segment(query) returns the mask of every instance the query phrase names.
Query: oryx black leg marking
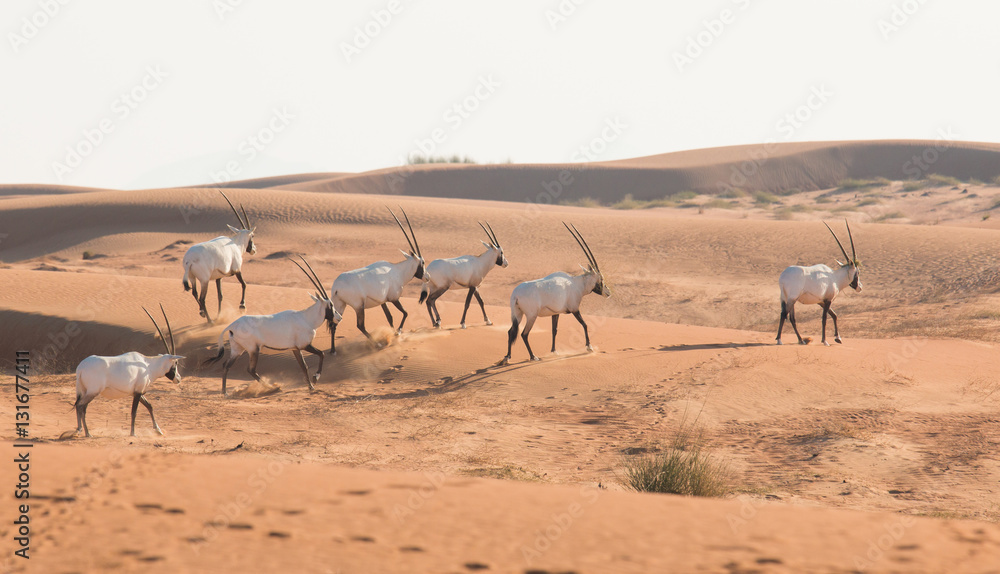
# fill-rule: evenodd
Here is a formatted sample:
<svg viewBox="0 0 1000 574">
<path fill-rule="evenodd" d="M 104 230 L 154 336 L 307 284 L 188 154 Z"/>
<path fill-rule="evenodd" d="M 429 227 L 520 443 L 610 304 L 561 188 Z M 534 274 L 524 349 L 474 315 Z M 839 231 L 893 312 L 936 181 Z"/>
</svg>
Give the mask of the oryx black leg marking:
<svg viewBox="0 0 1000 574">
<path fill-rule="evenodd" d="M 236 272 L 235 275 L 238 280 L 241 284 L 242 288 L 241 300 L 239 306 L 241 310 L 246 310 L 245 301 L 245 296 L 247 284 L 243 278 L 241 272 Z"/>
<path fill-rule="evenodd" d="M 836 313 L 828 306 L 826 312 L 829 314 L 833 321 L 835 342 L 842 343 L 842 340 L 839 334 L 838 321 L 837 322 L 838 317 Z"/>
<path fill-rule="evenodd" d="M 492 324 L 487 315 L 484 304 L 483 300 L 481 297 L 477 286 L 474 291 L 475 298 L 476 298 L 481 308 L 483 314 L 484 320 L 488 325 Z"/>
<path fill-rule="evenodd" d="M 222 295 L 221 278 L 216 280 L 217 291 L 218 295 L 218 312 L 217 316 L 221 316 Z"/>
<path fill-rule="evenodd" d="M 148 400 L 144 395 L 139 395 L 139 402 L 145 406 L 150 414 L 152 423 L 155 430 L 161 434 L 163 433 L 158 426 L 155 420 L 155 415 L 154 417 L 152 406 Z"/>
<path fill-rule="evenodd" d="M 335 335 L 338 323 L 334 323 L 331 328 L 331 348 L 329 352 L 330 355 L 334 355 L 336 353 L 335 348 Z"/>
<path fill-rule="evenodd" d="M 797 325 L 795 317 L 795 310 L 794 303 L 788 306 L 788 318 L 798 339 L 799 344 L 807 344 L 800 335 L 797 329 Z"/>
<path fill-rule="evenodd" d="M 131 410 L 131 429 L 130 436 L 135 436 L 135 421 L 137 410 L 141 395 L 138 393 L 133 393 L 133 400 Z"/>
<path fill-rule="evenodd" d="M 256 381 L 261 381 L 261 378 L 257 372 L 257 365 L 260 355 L 261 351 L 259 348 L 255 351 L 249 351 L 249 359 L 248 372 Z"/>
<path fill-rule="evenodd" d="M 587 325 L 578 310 L 572 313 L 574 316 L 582 326 L 585 334 L 585 341 L 587 350 L 592 350 L 591 345 L 589 338 L 589 334 Z"/>
<path fill-rule="evenodd" d="M 86 410 L 91 399 L 82 399 L 80 403 L 77 406 L 78 426 L 77 431 L 81 430 L 81 427 L 85 432 L 85 436 L 89 437 L 91 436 L 86 422 Z"/>
<path fill-rule="evenodd" d="M 535 318 L 528 317 L 526 321 L 523 329 L 521 335 L 523 341 L 529 353 L 529 359 L 533 361 L 541 360 L 534 355 L 529 343 L 528 336 L 531 329 L 535 320 Z"/>
<path fill-rule="evenodd" d="M 198 299 L 200 311 L 201 316 L 205 317 L 210 324 L 212 321 L 207 312 L 206 299 L 208 288 L 209 281 L 202 284 L 202 290 L 200 294 Z"/>
<path fill-rule="evenodd" d="M 318 356 L 319 358 L 319 363 L 316 374 L 314 376 L 314 380 L 318 380 L 322 372 L 324 360 L 324 355 L 322 351 L 310 344 L 302 350 L 304 350 Z"/>
<path fill-rule="evenodd" d="M 830 307 L 831 301 L 825 301 L 821 303 L 822 313 L 822 337 L 821 342 L 824 344 L 828 344 L 826 338 L 827 315 Z"/>
<path fill-rule="evenodd" d="M 558 325 L 559 316 L 560 315 L 556 314 L 552 316 L 552 346 L 550 352 L 555 353 L 556 349 L 556 337 Z"/>
<path fill-rule="evenodd" d="M 228 372 L 233 365 L 243 353 L 242 351 L 237 355 L 232 356 L 224 365 L 224 369 L 222 377 L 222 394 L 228 397 L 226 388 Z"/>
<path fill-rule="evenodd" d="M 195 300 L 200 304 L 199 300 L 198 289 L 198 281 L 199 280 L 195 279 L 191 281 L 191 288 L 192 294 Z"/>
<path fill-rule="evenodd" d="M 392 316 L 386 303 L 382 303 L 381 307 L 384 312 L 390 327 L 394 327 L 394 321 Z"/>
<path fill-rule="evenodd" d="M 465 302 L 463 313 L 461 320 L 461 324 L 462 328 L 465 328 L 466 320 L 467 313 L 474 293 L 475 293 L 475 287 L 471 287 L 468 292 Z"/>
<path fill-rule="evenodd" d="M 392 302 L 395 307 L 402 313 L 402 316 L 399 327 L 397 332 L 401 333 L 406 319 L 408 314 L 398 300 Z"/>
<path fill-rule="evenodd" d="M 376 343 L 372 337 L 365 328 L 365 313 L 364 308 L 356 313 L 357 315 L 357 326 L 362 333 L 373 343 Z"/>
<path fill-rule="evenodd" d="M 432 318 L 432 323 L 433 321 L 435 327 L 440 327 L 441 323 L 441 316 L 436 304 L 437 300 L 445 293 L 447 292 L 447 289 L 441 289 L 433 294 L 430 299 L 430 303 L 433 307 L 435 318 Z"/>
<path fill-rule="evenodd" d="M 511 355 L 512 346 L 517 336 L 519 326 L 519 322 L 515 319 L 512 319 L 512 325 L 508 332 L 508 350 L 506 355 L 505 360 L 509 360 Z"/>
<path fill-rule="evenodd" d="M 314 388 L 314 384 L 312 379 L 309 374 L 307 366 L 299 349 L 293 349 L 293 353 L 296 359 L 306 378 L 307 384 L 312 391 Z"/>
<path fill-rule="evenodd" d="M 781 303 L 781 309 L 779 325 L 776 340 L 780 343 L 781 339 L 781 335 L 784 323 L 788 316 L 787 305 L 783 300 Z"/>
</svg>

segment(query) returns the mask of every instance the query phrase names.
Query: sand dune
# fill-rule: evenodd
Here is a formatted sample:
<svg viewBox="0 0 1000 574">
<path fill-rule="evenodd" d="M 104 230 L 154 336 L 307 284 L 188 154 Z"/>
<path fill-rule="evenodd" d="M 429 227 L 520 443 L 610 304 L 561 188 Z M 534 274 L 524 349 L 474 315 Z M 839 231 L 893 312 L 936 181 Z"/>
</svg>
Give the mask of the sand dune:
<svg viewBox="0 0 1000 574">
<path fill-rule="evenodd" d="M 226 194 L 246 207 L 257 228 L 258 254 L 246 259 L 248 313 L 267 313 L 308 306 L 308 281 L 285 257 L 305 253 L 327 285 L 339 273 L 380 259 L 397 260 L 406 243 L 384 205 L 404 207 L 427 259 L 482 251 L 479 220 L 492 222 L 511 266 L 493 270 L 481 289 L 493 326 L 486 326 L 474 303 L 465 330 L 457 328 L 465 293 L 451 292 L 440 301 L 445 328 L 432 329 L 415 280 L 405 289 L 406 330 L 396 338 L 379 309 L 369 310 L 368 327 L 389 346 L 377 351 L 360 335 L 350 309 L 337 332 L 338 356 L 327 358 L 316 393 L 309 390 L 290 352 L 267 351 L 258 366 L 266 382 L 252 381 L 243 358 L 229 374 L 234 399 L 222 399 L 220 365 L 206 365 L 223 326 L 238 316 L 239 285 L 226 279 L 220 321 L 208 326 L 181 285 L 180 259 L 190 244 L 220 235 L 235 218 L 214 187 L 128 191 L 7 187 L 0 219 L 0 368 L 7 372 L 15 349 L 33 350 L 32 435 L 39 440 L 33 485 L 36 557 L 46 571 L 167 571 L 279 568 L 323 572 L 418 571 L 564 572 L 733 571 L 985 571 L 1000 561 L 998 425 L 1000 350 L 997 232 L 989 215 L 1000 189 L 986 184 L 903 191 L 897 183 L 879 189 L 877 199 L 919 217 L 947 217 L 947 226 L 873 223 L 875 213 L 840 208 L 873 194 L 813 192 L 785 199 L 784 206 L 809 205 L 786 221 L 764 208 L 619 210 L 538 204 L 531 194 L 571 167 L 573 194 L 605 189 L 611 199 L 646 188 L 709 183 L 754 150 L 741 147 L 572 166 L 419 166 L 395 189 L 386 187 L 399 170 L 352 174 L 310 174 L 235 182 Z M 88 354 L 158 353 L 161 348 L 142 309 L 164 304 L 185 359 L 179 386 L 160 379 L 148 394 L 166 436 L 153 435 L 147 415 L 139 411 L 136 438 L 129 438 L 129 401 L 98 398 L 87 411 L 93 440 L 73 439 L 74 366 Z M 597 352 L 586 354 L 579 324 L 563 319 L 555 353 L 549 353 L 551 322 L 539 320 L 530 339 L 542 362 L 530 363 L 519 339 L 509 367 L 495 366 L 506 350 L 510 292 L 517 283 L 559 270 L 574 272 L 585 259 L 561 223 L 574 221 L 593 246 L 615 296 L 585 298 L 582 307 Z M 819 346 L 819 307 L 800 309 L 800 328 L 814 344 L 775 346 L 778 274 L 789 263 L 831 263 L 840 252 L 819 219 L 851 219 L 866 289 L 837 299 L 845 345 Z M 732 468 L 733 493 L 719 502 L 625 492 L 620 474 L 624 459 L 662 450 L 682 425 L 701 429 L 705 446 Z M 928 141 L 782 145 L 751 189 L 882 175 Z M 996 145 L 959 143 L 942 153 L 933 171 L 990 179 Z M 569 526 L 545 534 L 575 503 L 582 507 Z M 321 328 L 316 345 L 328 349 L 331 335 Z"/>
<path fill-rule="evenodd" d="M 910 179 L 933 173 L 989 181 L 1000 173 L 1000 144 L 906 140 L 792 143 L 742 146 L 680 152 L 620 161 L 535 165 L 460 165 L 424 164 L 287 184 L 279 188 L 319 192 L 385 194 L 430 197 L 463 198 L 548 204 L 593 198 L 610 204 L 629 194 L 639 200 L 652 200 L 685 190 L 714 194 L 733 188 L 776 192 L 792 189 L 807 191 L 834 188 L 844 179 L 883 177 L 894 180 Z"/>
</svg>

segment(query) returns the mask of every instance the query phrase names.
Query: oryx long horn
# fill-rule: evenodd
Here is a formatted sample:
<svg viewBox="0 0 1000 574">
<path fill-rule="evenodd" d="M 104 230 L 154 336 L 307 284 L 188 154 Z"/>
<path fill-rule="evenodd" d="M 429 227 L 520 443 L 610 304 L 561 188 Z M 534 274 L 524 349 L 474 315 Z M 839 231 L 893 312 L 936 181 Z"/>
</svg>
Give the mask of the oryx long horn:
<svg viewBox="0 0 1000 574">
<path fill-rule="evenodd" d="M 159 326 L 155 320 L 145 307 L 141 307 L 153 323 L 156 329 L 159 334 L 161 339 L 168 354 L 172 354 L 170 347 L 168 345 L 167 340 L 164 336 Z"/>
<path fill-rule="evenodd" d="M 172 329 L 169 323 L 169 321 L 161 302 L 160 304 L 161 312 L 163 316 L 166 326 L 168 330 L 168 335 L 170 339 L 170 354 L 176 354 L 176 348 L 173 336 L 172 335 Z"/>
<path fill-rule="evenodd" d="M 390 213 L 393 217 L 399 227 L 404 234 L 410 247 L 412 251 L 416 252 L 414 245 L 402 224 L 392 211 L 388 206 L 386 206 Z"/>
<path fill-rule="evenodd" d="M 500 248 L 494 236 L 490 234 L 489 230 L 487 230 L 486 226 L 484 226 L 482 222 L 477 222 L 481 227 L 487 235 L 494 247 Z"/>
<path fill-rule="evenodd" d="M 241 202 L 240 208 L 243 214 L 246 226 L 245 229 L 251 230 L 250 224 L 250 221 L 248 216 L 242 203 Z"/>
<path fill-rule="evenodd" d="M 293 259 L 289 257 L 288 259 L 300 269 L 307 277 L 313 285 L 317 290 L 323 293 L 325 299 L 326 296 L 325 291 L 321 286 L 317 284 L 316 279 L 309 274 L 304 267 L 297 262 Z M 305 261 L 304 257 L 303 259 L 304 263 Z"/>
<path fill-rule="evenodd" d="M 574 237 L 577 241 L 594 270 L 599 272 L 599 267 L 597 264 L 596 259 L 583 238 L 579 231 L 573 225 L 572 227 L 564 222 L 563 222 L 567 229 Z"/>
<path fill-rule="evenodd" d="M 836 234 L 824 220 L 824 224 L 828 229 L 834 237 L 844 256 L 846 260 L 853 261 L 847 253 L 843 245 L 839 239 Z"/>
<path fill-rule="evenodd" d="M 845 217 L 845 223 L 847 227 L 848 232 L 850 241 L 852 248 L 853 258 L 852 262 L 857 265 L 857 259 L 856 250 L 851 231 L 849 223 Z"/>
<path fill-rule="evenodd" d="M 307 267 L 311 273 L 317 287 L 326 299 L 327 298 L 327 294 L 321 280 L 320 279 L 315 271 L 311 266 L 311 265 L 301 254 L 299 257 Z"/>
<path fill-rule="evenodd" d="M 419 257 L 422 257 L 416 237 L 409 220 L 407 215 L 401 206 L 399 208 L 403 214 L 410 232 L 410 236 L 412 237 L 414 246 L 416 253 Z"/>
<path fill-rule="evenodd" d="M 237 217 L 240 223 L 244 228 L 248 229 L 248 223 L 244 221 L 241 215 L 237 210 L 233 203 L 229 199 L 224 192 L 220 188 L 220 192 L 232 209 L 234 213 Z"/>
<path fill-rule="evenodd" d="M 497 247 L 499 248 L 501 247 L 499 241 L 496 236 L 495 232 L 493 231 L 492 227 L 488 221 L 487 220 L 486 224 L 488 228 Z"/>
</svg>

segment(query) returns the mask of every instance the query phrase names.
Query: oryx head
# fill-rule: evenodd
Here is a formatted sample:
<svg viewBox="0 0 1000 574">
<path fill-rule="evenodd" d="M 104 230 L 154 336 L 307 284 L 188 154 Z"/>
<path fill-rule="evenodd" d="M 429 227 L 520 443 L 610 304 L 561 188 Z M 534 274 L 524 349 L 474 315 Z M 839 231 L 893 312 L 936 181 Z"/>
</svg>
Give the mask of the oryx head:
<svg viewBox="0 0 1000 574">
<path fill-rule="evenodd" d="M 596 276 L 596 282 L 592 291 L 597 294 L 607 297 L 611 297 L 611 290 L 605 283 L 603 275 L 589 246 L 575 226 L 567 224 L 563 222 L 568 231 L 572 234 L 584 252 L 588 260 L 588 266 L 584 268 L 586 274 L 592 274 Z"/>
<path fill-rule="evenodd" d="M 487 248 L 495 250 L 497 254 L 496 261 L 496 265 L 505 268 L 508 266 L 508 262 L 504 255 L 503 249 L 499 243 L 494 232 L 488 221 L 484 226 L 482 222 L 478 222 L 490 240 L 490 243 L 482 242 Z"/>
<path fill-rule="evenodd" d="M 409 229 L 409 235 L 400 221 L 387 205 L 390 212 L 404 234 L 410 247 L 409 253 L 401 250 L 408 259 L 415 259 L 417 262 L 417 268 L 414 274 L 415 279 L 423 279 L 424 275 L 424 260 L 421 253 L 411 225 L 405 211 L 400 207 L 402 213 Z"/>
<path fill-rule="evenodd" d="M 342 315 L 335 310 L 332 301 L 328 296 L 323 284 L 314 270 L 305 258 L 300 255 L 299 257 L 305 265 L 305 268 L 293 259 L 289 258 L 310 280 L 317 292 L 310 295 L 315 303 L 325 303 L 325 313 L 324 320 L 327 321 L 328 327 L 332 332 L 334 326 L 341 321 Z"/>
<path fill-rule="evenodd" d="M 257 250 L 253 240 L 255 230 L 255 226 L 251 226 L 248 216 L 241 202 L 240 208 L 242 215 L 224 193 L 220 189 L 220 192 L 230 206 L 237 217 L 241 227 L 239 229 L 231 225 L 226 224 L 230 230 L 239 237 L 239 241 L 246 241 L 246 253 L 251 254 L 255 254 Z"/>
<path fill-rule="evenodd" d="M 862 289 L 862 285 L 859 278 L 859 271 L 860 263 L 857 258 L 855 246 L 849 224 L 845 217 L 845 222 L 849 236 L 850 241 L 852 248 L 852 257 L 848 255 L 843 245 L 836 234 L 828 224 L 824 223 L 833 235 L 845 258 L 848 263 L 837 262 L 843 267 L 849 267 L 848 272 L 851 279 L 849 286 L 853 288 L 859 293 Z"/>
<path fill-rule="evenodd" d="M 160 307 L 168 332 L 169 340 L 164 336 L 162 331 L 155 320 L 149 312 L 143 307 L 144 311 L 153 323 L 166 350 L 166 354 L 160 356 L 166 356 L 170 358 L 170 369 L 164 374 L 168 379 L 178 384 L 181 382 L 181 376 L 179 372 L 179 361 L 186 357 L 176 355 L 176 348 L 170 325 L 161 303 Z"/>
</svg>

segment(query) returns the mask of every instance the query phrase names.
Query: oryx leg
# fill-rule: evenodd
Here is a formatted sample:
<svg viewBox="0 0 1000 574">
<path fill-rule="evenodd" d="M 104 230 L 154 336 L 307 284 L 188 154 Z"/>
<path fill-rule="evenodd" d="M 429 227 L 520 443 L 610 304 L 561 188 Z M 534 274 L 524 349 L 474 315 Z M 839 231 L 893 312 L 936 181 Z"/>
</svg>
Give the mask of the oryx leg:
<svg viewBox="0 0 1000 574">
<path fill-rule="evenodd" d="M 401 334 L 406 319 L 408 314 L 398 300 L 392 302 L 395 307 L 402 313 L 402 316 L 398 330 L 396 332 L 397 334 Z"/>
<path fill-rule="evenodd" d="M 356 312 L 357 318 L 357 327 L 368 339 L 377 349 L 382 347 L 374 340 L 365 327 L 365 311 L 362 307 L 362 309 Z"/>
<path fill-rule="evenodd" d="M 394 325 L 394 321 L 386 302 L 381 305 L 382 310 L 383 310 L 389 324 L 392 328 Z"/>
<path fill-rule="evenodd" d="M 330 355 L 336 355 L 335 344 L 335 335 L 339 323 L 333 323 L 330 329 L 331 331 L 331 348 L 329 352 Z M 334 309 L 336 313 L 343 317 L 343 314 L 346 309 L 346 304 L 339 299 L 336 299 L 334 305 Z M 360 316 L 361 313 L 356 313 Z"/>
<path fill-rule="evenodd" d="M 261 351 L 261 348 L 257 348 L 256 350 L 249 350 L 249 356 L 248 373 L 257 381 L 261 382 L 261 378 L 257 372 L 257 363 L 258 363 Z"/>
<path fill-rule="evenodd" d="M 78 423 L 77 432 L 84 430 L 86 437 L 91 437 L 86 421 L 86 412 L 88 404 L 98 395 L 94 395 L 89 397 L 85 396 L 81 397 L 76 406 Z"/>
<path fill-rule="evenodd" d="M 131 429 L 130 436 L 135 436 L 135 420 L 137 412 L 137 409 L 141 395 L 138 393 L 133 393 L 133 400 L 131 410 Z"/>
<path fill-rule="evenodd" d="M 218 297 L 218 308 L 217 317 L 221 317 L 222 295 L 221 278 L 216 280 L 217 291 Z"/>
<path fill-rule="evenodd" d="M 550 352 L 555 353 L 556 351 L 556 336 L 559 317 L 559 313 L 552 316 L 552 346 Z"/>
<path fill-rule="evenodd" d="M 466 318 L 469 307 L 474 293 L 476 288 L 474 287 L 470 287 L 466 298 L 462 317 L 460 325 L 462 329 L 466 329 Z"/>
<path fill-rule="evenodd" d="M 788 305 L 788 318 L 798 339 L 799 344 L 804 345 L 808 343 L 803 340 L 799 333 L 797 329 L 797 325 L 795 317 L 795 305 L 793 301 L 792 303 Z"/>
<path fill-rule="evenodd" d="M 322 351 L 310 344 L 302 350 L 307 351 L 319 357 L 319 364 L 316 372 L 313 376 L 313 381 L 318 381 L 321 375 L 323 367 L 324 359 L 324 355 Z"/>
<path fill-rule="evenodd" d="M 307 383 L 311 391 L 315 389 L 313 379 L 309 374 L 307 366 L 299 349 L 293 349 L 293 353 L 296 359 L 306 378 Z"/>
<path fill-rule="evenodd" d="M 787 304 L 783 301 L 781 303 L 781 311 L 778 331 L 777 333 L 776 340 L 778 345 L 782 345 L 781 335 L 784 323 L 788 316 Z"/>
<path fill-rule="evenodd" d="M 487 315 L 484 304 L 483 300 L 481 297 L 477 286 L 474 292 L 474 294 L 480 306 L 483 313 L 484 321 L 487 326 L 491 326 L 492 324 Z"/>
<path fill-rule="evenodd" d="M 441 321 L 441 316 L 436 304 L 437 300 L 445 293 L 447 292 L 447 288 L 443 288 L 432 295 L 432 297 L 429 297 L 429 306 L 433 308 L 433 310 L 435 317 L 432 317 L 432 322 L 436 328 L 440 328 L 442 320 Z"/>
<path fill-rule="evenodd" d="M 590 342 L 589 337 L 588 327 L 578 310 L 572 313 L 574 316 L 582 326 L 585 334 L 586 351 L 590 352 L 594 352 Z"/>
<path fill-rule="evenodd" d="M 519 320 L 516 316 L 512 316 L 512 324 L 508 332 L 508 350 L 506 355 L 500 362 L 501 365 L 505 365 L 508 363 L 511 356 L 512 346 L 517 336 L 519 325 Z"/>
<path fill-rule="evenodd" d="M 222 377 L 222 393 L 224 397 L 228 396 L 226 388 L 228 374 L 229 370 L 238 359 L 246 351 L 241 347 L 232 344 L 232 339 L 230 339 L 230 359 L 223 364 L 224 369 Z"/>
<path fill-rule="evenodd" d="M 830 305 L 830 301 L 825 301 L 819 305 L 822 307 L 822 337 L 821 341 L 824 346 L 830 346 L 826 339 L 827 316 Z"/>
<path fill-rule="evenodd" d="M 246 309 L 245 302 L 245 296 L 247 284 L 243 278 L 241 272 L 236 272 L 235 276 L 241 284 L 242 288 L 241 300 L 239 307 L 242 311 Z"/>
<path fill-rule="evenodd" d="M 834 327 L 834 338 L 835 342 L 842 344 L 843 342 L 839 334 L 838 322 L 837 321 L 838 317 L 836 313 L 831 309 L 832 301 L 826 305 L 825 312 L 832 318 Z"/>
<path fill-rule="evenodd" d="M 539 361 L 542 360 L 534 355 L 529 343 L 528 336 L 536 318 L 537 317 L 527 316 L 521 335 L 523 341 L 529 353 L 529 360 L 534 361 Z"/>
<path fill-rule="evenodd" d="M 142 405 L 146 407 L 151 417 L 152 422 L 154 429 L 158 434 L 163 435 L 163 432 L 158 425 L 155 420 L 152 407 L 150 403 L 147 398 L 143 395 L 138 395 L 138 400 Z M 134 416 L 133 418 L 133 437 L 134 435 Z"/>
<path fill-rule="evenodd" d="M 207 312 L 206 299 L 209 281 L 202 281 L 201 284 L 201 291 L 198 300 L 200 311 L 200 315 L 205 318 L 210 325 L 212 321 Z"/>
</svg>

